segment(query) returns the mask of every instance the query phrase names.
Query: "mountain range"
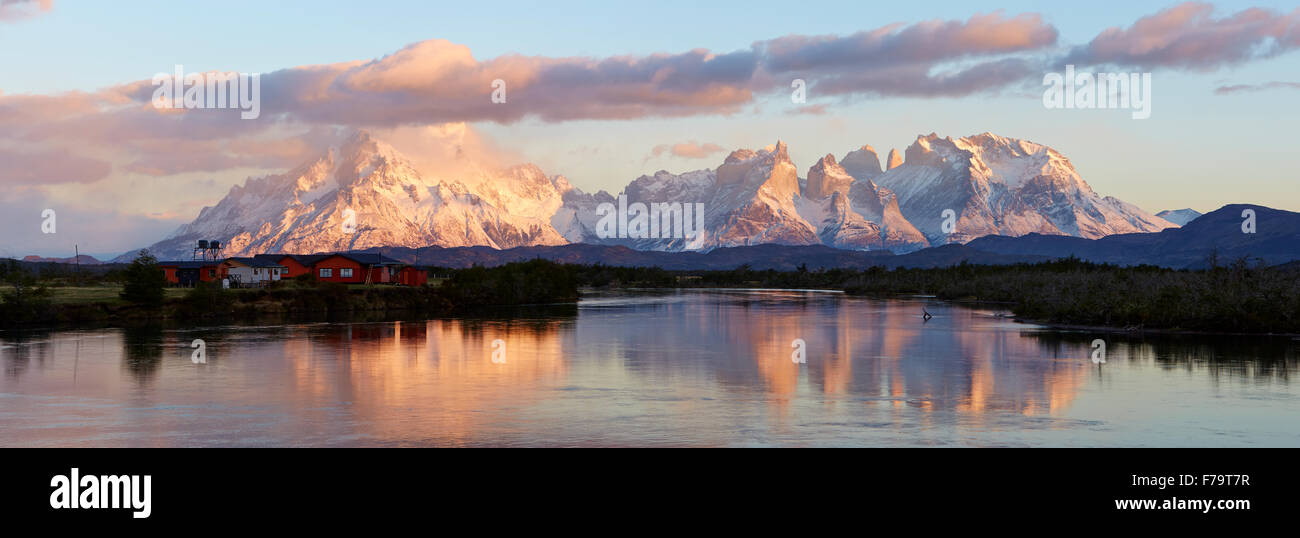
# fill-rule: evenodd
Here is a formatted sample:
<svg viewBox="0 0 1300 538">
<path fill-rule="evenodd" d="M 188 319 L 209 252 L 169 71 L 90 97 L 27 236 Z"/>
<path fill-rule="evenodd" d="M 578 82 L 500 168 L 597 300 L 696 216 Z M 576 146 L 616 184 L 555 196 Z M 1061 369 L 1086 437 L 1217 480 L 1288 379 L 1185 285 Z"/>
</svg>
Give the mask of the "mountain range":
<svg viewBox="0 0 1300 538">
<path fill-rule="evenodd" d="M 837 159 L 829 153 L 800 174 L 783 141 L 760 149 L 733 150 L 718 167 L 676 174 L 663 171 L 633 179 L 617 196 L 604 191 L 586 194 L 558 175 L 549 175 L 531 163 L 503 168 L 473 162 L 454 177 L 423 172 L 392 146 L 362 130 L 340 145 L 285 173 L 249 179 L 212 206 L 203 208 L 196 219 L 148 248 L 159 259 L 188 259 L 197 240 L 221 240 L 229 257 L 270 252 L 305 253 L 389 247 L 485 247 L 503 249 L 584 243 L 652 251 L 702 251 L 750 245 L 818 245 L 851 250 L 902 253 L 993 235 L 1015 236 L 1038 234 L 1086 239 L 1175 228 L 1176 224 L 1120 200 L 1095 193 L 1063 155 L 1048 146 L 986 133 L 955 139 L 934 134 L 920 136 L 902 153 L 892 149 L 883 166 L 872 146 L 862 146 Z M 628 202 L 703 204 L 703 229 L 698 237 L 618 238 L 599 233 L 603 210 L 614 207 L 623 196 Z M 134 250 L 113 261 L 130 261 Z"/>
<path fill-rule="evenodd" d="M 822 245 L 764 245 L 733 247 L 722 247 L 706 252 L 676 252 L 636 250 L 623 246 L 580 244 L 495 249 L 487 247 L 379 247 L 367 249 L 407 263 L 456 268 L 499 265 L 538 258 L 565 263 L 648 267 L 655 266 L 672 270 L 729 270 L 745 264 L 756 270 L 792 270 L 804 265 L 809 268 L 935 268 L 958 264 L 995 265 L 1038 262 L 1069 257 L 1124 266 L 1151 265 L 1180 269 L 1198 269 L 1215 262 L 1225 265 L 1244 258 L 1253 265 L 1295 265 L 1300 256 L 1300 214 L 1253 205 L 1233 204 L 1202 216 L 1185 227 L 1146 233 L 1120 234 L 1094 239 L 1032 234 L 1017 237 L 987 236 L 963 244 L 949 244 L 896 255 L 885 250 L 859 251 L 833 248 Z M 1255 213 L 1255 233 L 1244 233 L 1242 213 L 1248 209 Z"/>
</svg>

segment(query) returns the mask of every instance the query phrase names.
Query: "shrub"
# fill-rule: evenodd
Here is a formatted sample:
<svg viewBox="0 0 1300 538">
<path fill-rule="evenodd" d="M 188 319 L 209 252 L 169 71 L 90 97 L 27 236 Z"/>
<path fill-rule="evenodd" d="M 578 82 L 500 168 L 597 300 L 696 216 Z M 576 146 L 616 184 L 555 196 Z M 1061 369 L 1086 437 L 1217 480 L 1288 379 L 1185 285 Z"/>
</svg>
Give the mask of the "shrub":
<svg viewBox="0 0 1300 538">
<path fill-rule="evenodd" d="M 157 264 L 157 260 L 145 250 L 141 250 L 138 255 L 124 271 L 124 287 L 119 297 L 129 302 L 149 307 L 156 307 L 162 304 L 164 296 L 165 276 Z"/>
</svg>

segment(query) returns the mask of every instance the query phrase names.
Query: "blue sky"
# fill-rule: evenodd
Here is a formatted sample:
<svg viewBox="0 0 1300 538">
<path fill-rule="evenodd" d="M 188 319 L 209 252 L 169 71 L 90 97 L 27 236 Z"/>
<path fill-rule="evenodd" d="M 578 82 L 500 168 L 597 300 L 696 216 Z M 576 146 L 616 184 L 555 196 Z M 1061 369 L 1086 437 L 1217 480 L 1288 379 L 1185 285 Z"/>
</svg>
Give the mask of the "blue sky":
<svg viewBox="0 0 1300 538">
<path fill-rule="evenodd" d="M 275 2 L 230 0 L 216 4 L 160 4 L 145 0 L 60 0 L 51 12 L 0 29 L 0 56 L 6 69 L 0 76 L 0 88 L 7 92 L 43 92 L 95 88 L 146 77 L 176 62 L 199 69 L 227 69 L 263 73 L 284 67 L 381 57 L 413 42 L 438 37 L 469 46 L 480 59 L 511 53 L 552 56 L 603 56 L 683 51 L 699 47 L 722 52 L 748 47 L 753 42 L 790 34 L 846 34 L 891 23 L 938 19 L 959 19 L 993 11 L 1042 13 L 1059 30 L 1065 43 L 1083 43 L 1105 27 L 1125 25 L 1177 2 L 1136 0 L 1081 6 L 1067 3 L 1032 1 L 973 2 L 969 1 L 885 2 L 837 1 L 826 2 L 746 1 L 573 2 L 560 0 L 544 3 L 510 0 L 450 4 L 424 1 L 390 1 L 288 0 Z M 1298 7 L 1293 1 L 1214 2 L 1223 13 L 1247 7 L 1269 7 L 1286 13 Z"/>
<path fill-rule="evenodd" d="M 51 10 L 25 19 L 0 22 L 0 95 L 56 95 L 70 91 L 90 91 L 144 79 L 182 63 L 189 72 L 212 69 L 267 73 L 290 67 L 378 58 L 418 42 L 438 37 L 467 47 L 480 62 L 508 54 L 554 58 L 638 56 L 706 49 L 717 54 L 748 49 L 756 42 L 792 35 L 846 35 L 895 23 L 965 19 L 979 13 L 1037 13 L 1059 32 L 1060 47 L 1083 45 L 1108 27 L 1124 27 L 1176 3 L 1136 1 L 1089 4 L 1026 2 L 570 2 L 346 2 L 340 1 L 177 3 L 57 0 Z M 1300 52 L 1288 54 L 1205 70 L 1172 69 L 1155 71 L 1151 120 L 1136 121 L 1117 110 L 1044 110 L 1035 89 L 939 98 L 810 95 L 810 102 L 828 106 L 822 115 L 789 115 L 788 92 L 761 94 L 742 112 L 617 120 L 587 119 L 557 122 L 529 118 L 511 123 L 471 122 L 492 141 L 553 173 L 564 174 L 582 190 L 617 190 L 638 175 L 663 168 L 675 172 L 717 166 L 725 152 L 702 159 L 650 155 L 654 146 L 691 141 L 717 144 L 723 148 L 756 147 L 784 139 L 801 174 L 826 152 L 839 156 L 863 144 L 902 150 L 919 134 L 933 132 L 956 137 L 987 131 L 1047 144 L 1067 155 L 1094 189 L 1152 210 L 1190 207 L 1206 212 L 1227 203 L 1247 202 L 1300 211 L 1294 159 L 1295 128 L 1300 117 L 1300 90 L 1283 88 L 1216 96 L 1215 87 L 1300 80 Z M 257 167 L 156 178 L 124 175 L 115 166 L 113 176 L 100 185 L 56 186 L 39 192 L 45 198 L 82 202 L 131 221 L 112 249 L 150 243 L 249 176 L 277 170 Z M 1291 14 L 1295 2 L 1215 2 L 1216 14 L 1228 15 L 1253 6 Z M 0 245 L 0 256 L 63 250 L 65 244 L 47 248 L 39 237 Z M 128 191 L 132 188 L 152 189 L 149 202 L 179 209 L 153 212 Z M 28 204 L 40 186 L 28 186 L 0 204 Z M 162 181 L 185 188 L 157 187 Z"/>
</svg>

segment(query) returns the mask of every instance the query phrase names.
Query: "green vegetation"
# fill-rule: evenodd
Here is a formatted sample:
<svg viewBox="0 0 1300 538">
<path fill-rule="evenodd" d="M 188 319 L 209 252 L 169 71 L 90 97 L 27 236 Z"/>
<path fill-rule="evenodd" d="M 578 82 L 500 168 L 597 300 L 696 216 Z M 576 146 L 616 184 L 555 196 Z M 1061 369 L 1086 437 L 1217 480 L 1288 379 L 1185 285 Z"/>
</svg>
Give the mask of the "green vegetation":
<svg viewBox="0 0 1300 538">
<path fill-rule="evenodd" d="M 943 299 L 1006 302 L 1017 317 L 1055 324 L 1102 326 L 1121 328 L 1253 333 L 1300 333 L 1300 274 L 1290 270 L 1253 266 L 1243 260 L 1201 271 L 1184 271 L 1145 266 L 1123 268 L 1069 259 L 1051 262 L 1000 267 L 963 265 L 944 269 L 883 271 L 868 270 L 862 283 L 845 289 L 850 293 L 929 293 Z"/>
<path fill-rule="evenodd" d="M 453 304 L 470 305 L 511 305 L 571 302 L 578 300 L 578 288 L 576 275 L 581 266 L 563 265 L 539 259 L 491 268 L 473 267 L 468 269 L 447 271 L 452 275 L 436 289 Z"/>
<path fill-rule="evenodd" d="M 319 281 L 309 276 L 283 280 L 263 288 L 225 289 L 217 282 L 199 284 L 192 288 L 164 288 L 152 277 L 163 278 L 153 259 L 143 255 L 119 274 L 127 285 L 118 285 L 104 278 L 86 279 L 92 286 L 71 287 L 72 279 L 51 277 L 49 273 L 27 269 L 17 262 L 0 266 L 0 279 L 17 290 L 4 293 L 0 308 L 0 325 L 111 322 L 138 320 L 245 320 L 262 316 L 303 315 L 334 317 L 379 312 L 403 312 L 422 315 L 438 315 L 481 307 L 573 302 L 579 297 L 573 268 L 545 261 L 534 261 L 491 268 L 476 268 L 447 272 L 453 276 L 437 285 L 414 287 L 390 285 L 354 285 Z M 144 270 L 153 265 L 152 273 Z"/>
<path fill-rule="evenodd" d="M 41 318 L 49 315 L 53 308 L 50 289 L 43 283 L 39 282 L 35 275 L 22 270 L 21 266 L 14 259 L 0 266 L 0 280 L 5 288 L 0 297 L 0 319 L 8 319 Z"/>
<path fill-rule="evenodd" d="M 1251 333 L 1300 333 L 1300 268 L 1255 267 L 1243 260 L 1201 271 L 1174 270 L 1147 266 L 1123 268 L 1068 259 L 1051 262 L 1005 266 L 960 265 L 937 269 L 798 270 L 794 271 L 756 270 L 746 267 L 723 271 L 677 271 L 597 265 L 568 265 L 536 260 L 489 268 L 431 268 L 429 274 L 445 276 L 438 284 L 416 288 L 387 285 L 350 285 L 320 282 L 308 276 L 282 281 L 261 289 L 223 289 L 212 283 L 189 289 L 165 288 L 160 308 L 126 301 L 126 288 L 114 283 L 114 278 L 129 282 L 136 274 L 131 267 L 75 279 L 92 285 L 73 288 L 66 272 L 25 270 L 15 262 L 0 265 L 0 280 L 5 287 L 0 304 L 0 325 L 114 320 L 123 318 L 204 319 L 237 319 L 254 316 L 305 313 L 334 316 L 393 310 L 431 316 L 483 307 L 576 302 L 579 288 L 728 288 L 837 289 L 856 295 L 924 294 L 955 301 L 1005 303 L 1019 318 L 1052 324 L 1102 326 L 1118 328 Z"/>
<path fill-rule="evenodd" d="M 1066 259 L 1050 262 L 1001 266 L 958 265 L 946 268 L 889 270 L 877 267 L 863 271 L 839 270 L 755 271 L 745 267 L 729 271 L 668 271 L 656 268 L 620 268 L 595 265 L 575 268 L 581 286 L 604 288 L 694 288 L 728 287 L 841 289 L 850 294 L 865 295 L 922 294 L 954 301 L 1004 303 L 1021 319 L 1061 325 L 1103 326 L 1116 328 L 1249 333 L 1300 333 L 1300 270 L 1254 266 L 1244 260 L 1202 271 L 1174 270 L 1149 266 L 1121 267 Z"/>
<path fill-rule="evenodd" d="M 147 250 L 141 250 L 138 255 L 126 269 L 124 273 L 124 285 L 120 297 L 127 302 L 147 307 L 155 308 L 161 306 L 164 298 L 164 289 L 167 284 L 166 278 L 158 266 L 156 258 L 149 254 Z"/>
</svg>

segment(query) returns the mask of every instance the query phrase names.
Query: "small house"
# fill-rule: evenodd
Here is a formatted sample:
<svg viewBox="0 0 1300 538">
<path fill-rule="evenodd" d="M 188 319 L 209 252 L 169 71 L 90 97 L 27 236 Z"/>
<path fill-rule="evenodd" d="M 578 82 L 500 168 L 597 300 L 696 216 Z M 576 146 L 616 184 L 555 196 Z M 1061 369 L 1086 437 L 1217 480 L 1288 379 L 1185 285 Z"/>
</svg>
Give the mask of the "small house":
<svg viewBox="0 0 1300 538">
<path fill-rule="evenodd" d="M 163 272 L 165 278 L 170 285 L 184 287 L 191 287 L 200 282 L 210 282 L 218 280 L 219 265 L 217 261 L 207 260 L 193 260 L 191 261 L 171 261 L 159 262 L 158 266 Z"/>
<path fill-rule="evenodd" d="M 282 276 L 288 272 L 288 268 L 277 263 L 261 259 L 242 257 L 231 257 L 221 263 L 221 267 L 218 272 L 222 277 L 230 280 L 230 285 L 234 287 L 261 287 L 280 280 Z"/>
</svg>

